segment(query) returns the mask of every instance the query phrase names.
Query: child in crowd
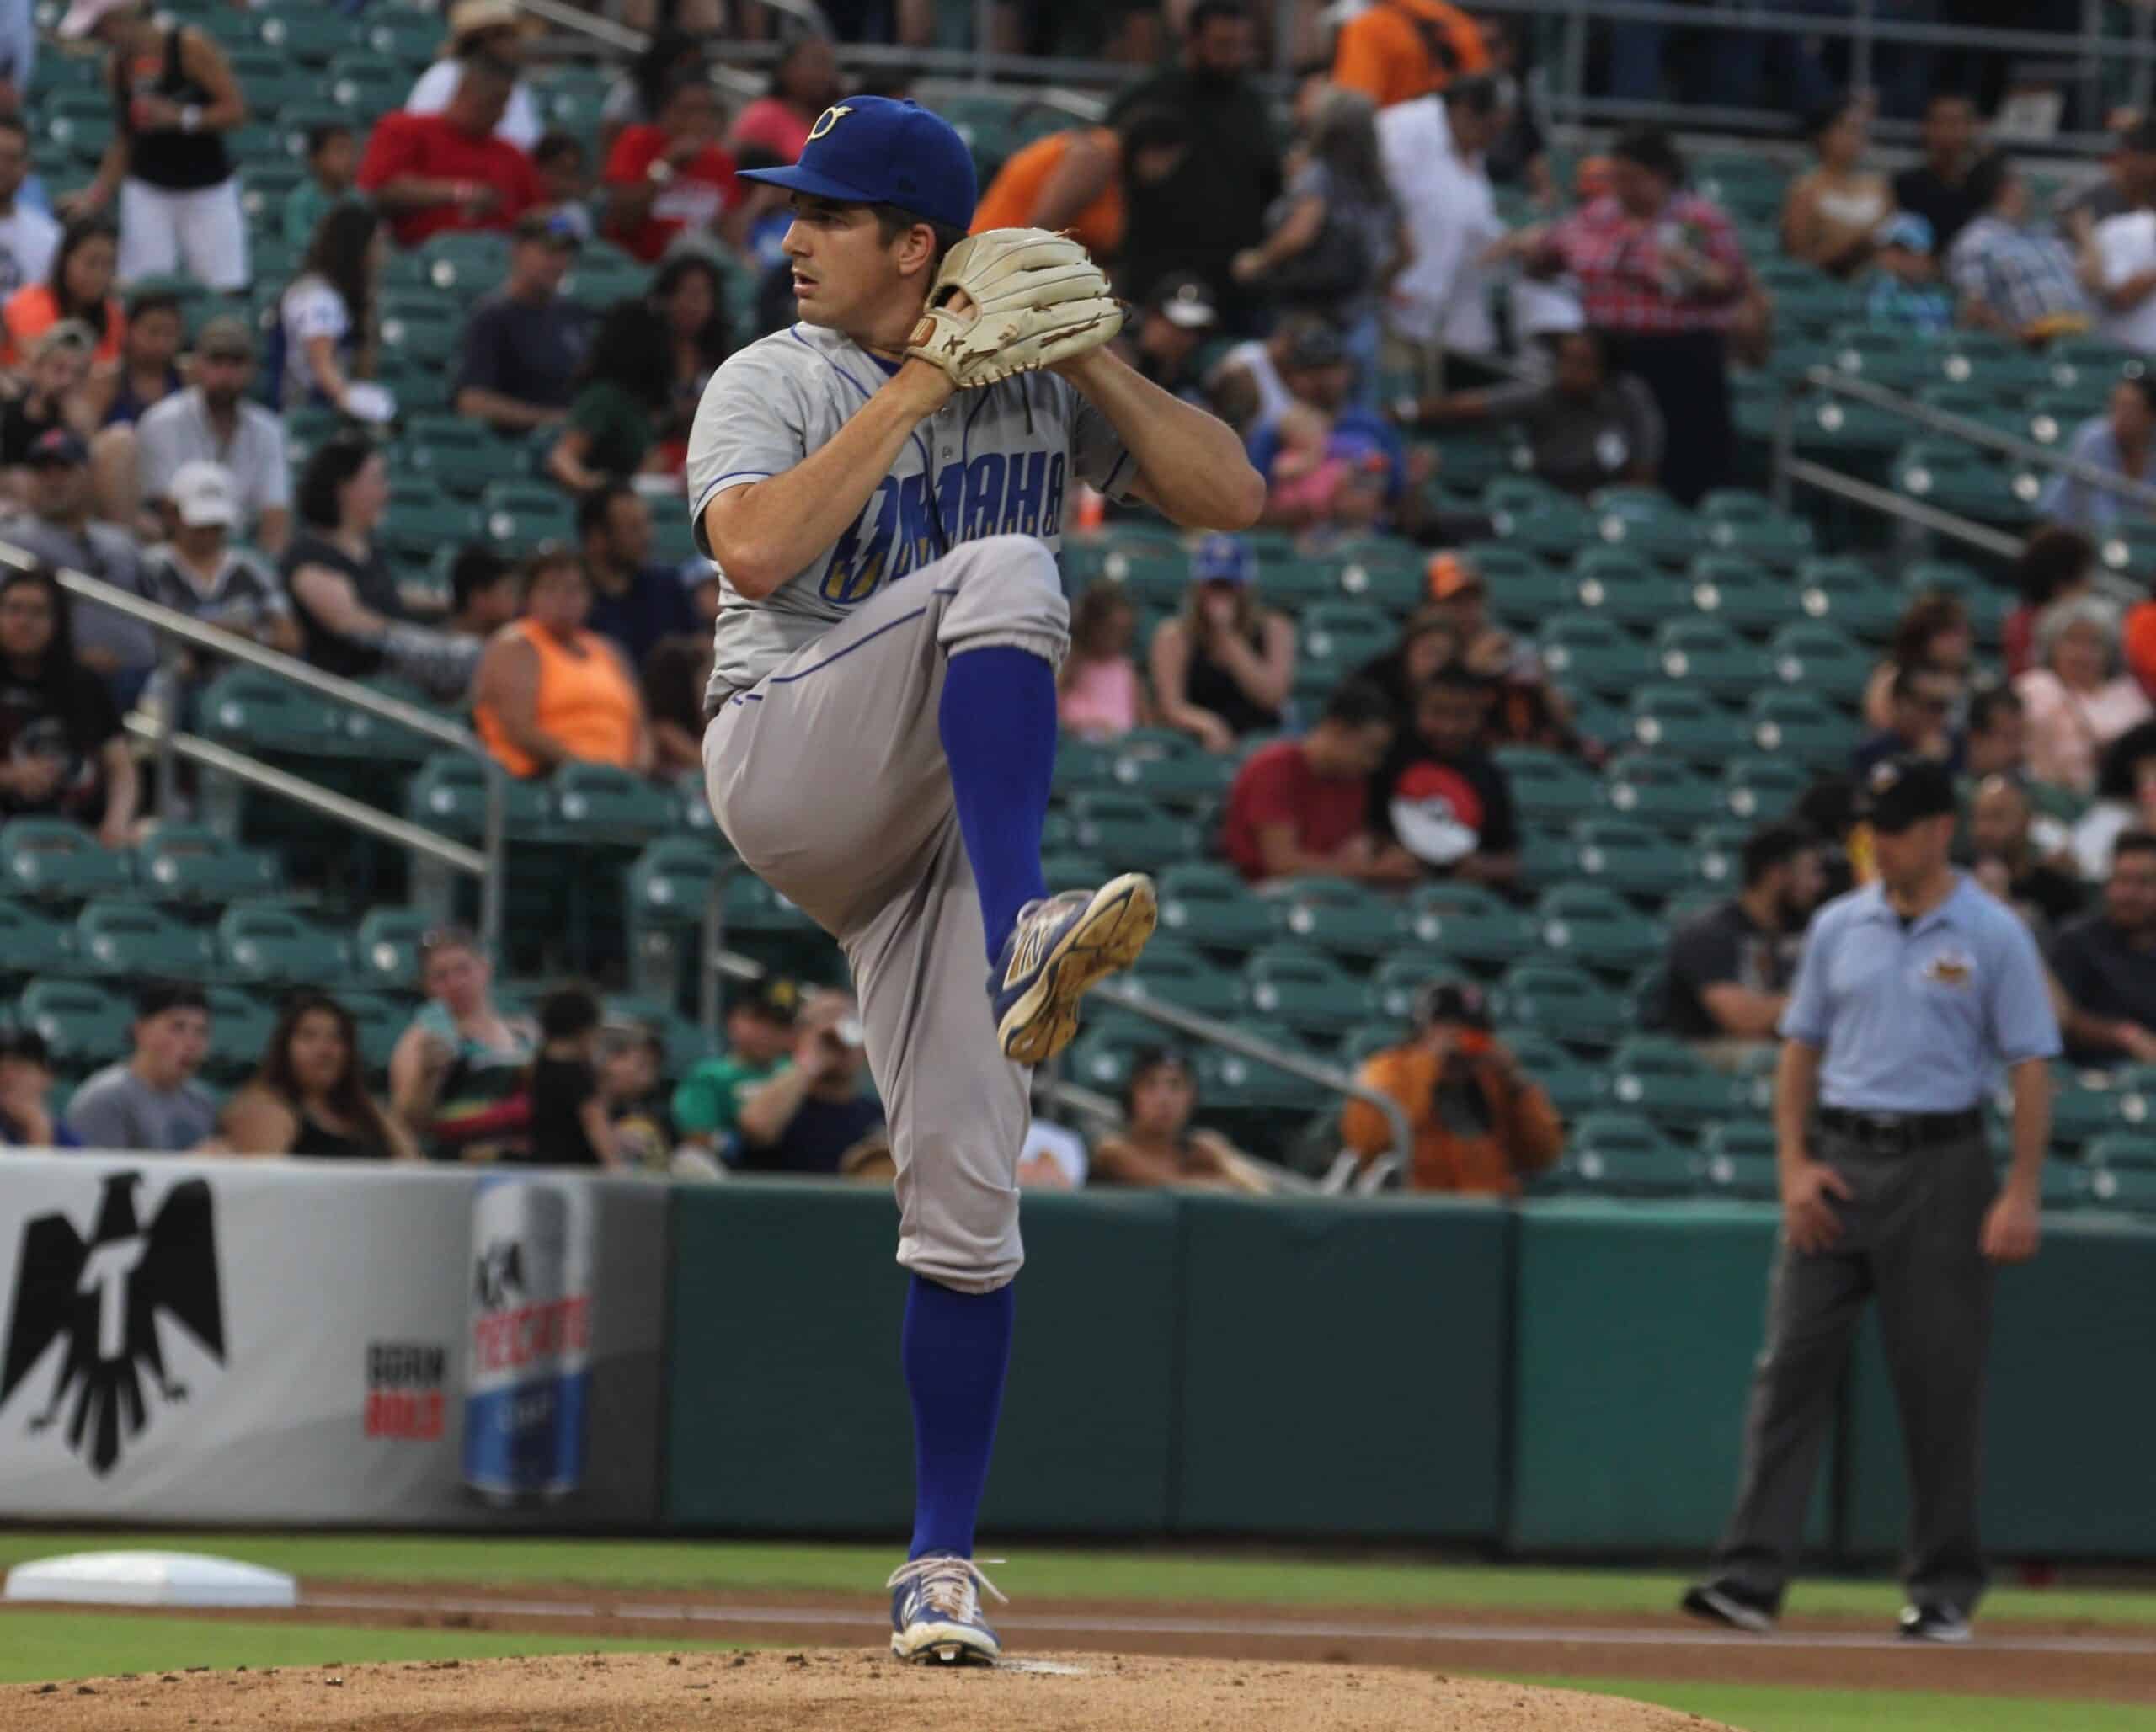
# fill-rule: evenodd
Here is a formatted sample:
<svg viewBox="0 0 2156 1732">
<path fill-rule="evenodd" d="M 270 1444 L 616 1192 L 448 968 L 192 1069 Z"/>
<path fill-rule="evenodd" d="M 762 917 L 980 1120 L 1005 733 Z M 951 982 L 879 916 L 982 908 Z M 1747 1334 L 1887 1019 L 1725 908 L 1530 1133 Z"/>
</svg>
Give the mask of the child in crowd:
<svg viewBox="0 0 2156 1732">
<path fill-rule="evenodd" d="M 1118 584 L 1105 580 L 1091 584 L 1079 597 L 1071 611 L 1070 646 L 1059 675 L 1059 706 L 1063 728 L 1076 736 L 1094 740 L 1111 740 L 1145 723 L 1148 718 L 1144 688 L 1131 653 L 1135 633 L 1136 611 Z"/>
<path fill-rule="evenodd" d="M 307 248 L 323 216 L 338 204 L 350 197 L 360 158 L 356 136 L 349 126 L 336 123 L 321 123 L 308 128 L 305 158 L 309 176 L 287 195 L 281 215 L 280 229 L 285 242 L 293 248 Z"/>
<path fill-rule="evenodd" d="M 1300 402 L 1283 412 L 1277 421 L 1278 447 L 1269 468 L 1268 519 L 1289 526 L 1365 528 L 1376 525 L 1384 515 L 1388 458 L 1371 440 L 1353 430 L 1337 431 L 1324 413 Z"/>
<path fill-rule="evenodd" d="M 1933 256 L 1931 225 L 1924 216 L 1903 211 L 1891 216 L 1876 231 L 1871 261 L 1875 273 L 1867 303 L 1867 318 L 1875 328 L 1904 328 L 1925 334 L 1946 331 L 1954 324 L 1956 310 L 1952 292 L 1941 280 L 1939 266 Z"/>
<path fill-rule="evenodd" d="M 656 1030 L 639 1022 L 608 1024 L 601 1031 L 597 1071 L 599 1095 L 616 1150 L 622 1164 L 664 1172 L 670 1161 L 674 1139 L 665 1092 L 660 1088 L 664 1069 L 664 1045 Z"/>
<path fill-rule="evenodd" d="M 538 1008 L 542 1043 L 531 1083 L 531 1115 L 530 1163 L 543 1166 L 613 1166 L 620 1164 L 595 1069 L 601 1024 L 600 1006 L 590 992 L 580 987 L 568 987 L 549 994 Z"/>
</svg>

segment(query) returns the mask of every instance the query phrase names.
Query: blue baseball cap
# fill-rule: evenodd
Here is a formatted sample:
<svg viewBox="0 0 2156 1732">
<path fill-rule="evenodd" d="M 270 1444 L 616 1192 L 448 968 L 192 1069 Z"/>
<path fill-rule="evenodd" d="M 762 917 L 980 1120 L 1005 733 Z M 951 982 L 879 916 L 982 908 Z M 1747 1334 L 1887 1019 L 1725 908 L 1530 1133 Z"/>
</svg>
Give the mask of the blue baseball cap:
<svg viewBox="0 0 2156 1732">
<path fill-rule="evenodd" d="M 1247 585 L 1256 575 L 1256 560 L 1249 544 L 1237 536 L 1226 534 L 1208 535 L 1193 552 L 1190 577 L 1194 583 L 1221 582 Z"/>
<path fill-rule="evenodd" d="M 739 176 L 844 204 L 889 204 L 926 221 L 963 231 L 973 222 L 978 184 L 971 151 L 955 128 L 940 116 L 910 101 L 858 95 L 827 108 L 814 123 L 798 161 L 788 167 L 741 171 Z"/>
</svg>

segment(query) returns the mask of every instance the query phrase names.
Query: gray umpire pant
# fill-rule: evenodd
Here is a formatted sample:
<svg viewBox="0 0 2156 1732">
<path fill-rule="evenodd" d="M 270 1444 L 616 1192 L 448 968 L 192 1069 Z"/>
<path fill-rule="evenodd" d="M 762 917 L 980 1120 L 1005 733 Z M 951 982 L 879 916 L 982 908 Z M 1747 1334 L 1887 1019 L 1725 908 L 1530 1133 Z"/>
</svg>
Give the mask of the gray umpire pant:
<svg viewBox="0 0 2156 1732">
<path fill-rule="evenodd" d="M 1038 539 L 1006 535 L 969 541 L 883 589 L 752 688 L 721 705 L 702 742 L 707 789 L 718 823 L 746 866 L 838 940 L 854 975 L 870 1069 L 887 1113 L 900 1212 L 899 1263 L 960 1292 L 989 1292 L 1011 1281 L 1022 1263 L 1016 1169 L 1029 1123 L 1028 1072 L 1002 1057 L 986 990 L 989 967 L 978 893 L 959 830 L 937 717 L 947 657 L 976 648 L 1017 645 L 1059 665 L 1068 643 L 1068 612 L 1054 557 Z"/>
<path fill-rule="evenodd" d="M 1978 1249 L 1983 1221 L 1999 1187 L 1982 1132 L 1948 1143 L 1891 1153 L 1822 1127 L 1814 1132 L 1813 1153 L 1849 1181 L 1854 1197 L 1837 1203 L 1843 1235 L 1828 1251 L 1806 1255 L 1781 1241 L 1769 1287 L 1766 1339 L 1753 1381 L 1739 1498 L 1716 1558 L 1715 1578 L 1777 1605 L 1796 1565 L 1817 1463 L 1833 1421 L 1854 1332 L 1866 1299 L 1875 1298 L 1900 1420 L 1910 1489 L 1910 1522 L 1903 1575 L 1912 1600 L 1972 1612 L 1986 1583 L 1977 1516 L 1983 1367 L 1991 1320 L 1993 1271 Z"/>
</svg>

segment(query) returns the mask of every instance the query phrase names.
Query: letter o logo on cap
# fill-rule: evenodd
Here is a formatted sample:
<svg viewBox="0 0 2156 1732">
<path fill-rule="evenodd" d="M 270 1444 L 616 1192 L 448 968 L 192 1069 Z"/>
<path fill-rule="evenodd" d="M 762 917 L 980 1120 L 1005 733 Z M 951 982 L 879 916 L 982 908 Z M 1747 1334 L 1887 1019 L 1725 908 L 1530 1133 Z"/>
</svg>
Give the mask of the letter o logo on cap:
<svg viewBox="0 0 2156 1732">
<path fill-rule="evenodd" d="M 830 131 L 840 118 L 854 111 L 849 105 L 835 105 L 827 109 L 817 120 L 808 136 L 810 141 L 819 139 Z"/>
</svg>

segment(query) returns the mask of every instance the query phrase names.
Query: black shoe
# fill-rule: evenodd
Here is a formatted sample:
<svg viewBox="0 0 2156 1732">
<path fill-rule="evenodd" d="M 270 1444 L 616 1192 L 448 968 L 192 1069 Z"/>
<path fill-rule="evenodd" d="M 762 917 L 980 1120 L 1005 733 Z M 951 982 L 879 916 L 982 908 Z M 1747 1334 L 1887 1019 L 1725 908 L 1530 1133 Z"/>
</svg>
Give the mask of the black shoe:
<svg viewBox="0 0 2156 1732">
<path fill-rule="evenodd" d="M 1966 1617 L 1958 1611 L 1944 1604 L 1907 1604 L 1898 1615 L 1898 1632 L 1904 1639 L 1951 1644 L 1968 1644 L 1972 1639 L 1972 1630 Z"/>
<path fill-rule="evenodd" d="M 1693 1616 L 1752 1633 L 1769 1633 L 1774 1627 L 1778 1609 L 1775 1604 L 1725 1581 L 1713 1581 L 1690 1586 L 1682 1597 L 1679 1608 Z"/>
</svg>

